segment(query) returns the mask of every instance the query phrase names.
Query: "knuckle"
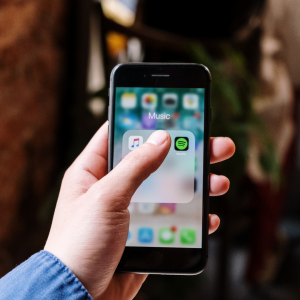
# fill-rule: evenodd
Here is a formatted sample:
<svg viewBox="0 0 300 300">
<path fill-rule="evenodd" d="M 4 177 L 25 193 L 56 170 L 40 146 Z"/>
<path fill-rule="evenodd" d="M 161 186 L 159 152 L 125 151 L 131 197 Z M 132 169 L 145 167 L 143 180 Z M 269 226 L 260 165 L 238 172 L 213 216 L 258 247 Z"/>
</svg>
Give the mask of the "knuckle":
<svg viewBox="0 0 300 300">
<path fill-rule="evenodd" d="M 142 151 L 142 148 L 139 149 L 132 152 L 124 158 L 124 159 L 126 163 L 135 164 L 147 164 L 149 161 L 149 156 L 147 152 L 145 154 L 145 151 Z"/>
<path fill-rule="evenodd" d="M 64 173 L 63 177 L 62 182 L 66 182 L 69 181 L 72 176 L 72 166 L 70 166 Z"/>
<path fill-rule="evenodd" d="M 95 205 L 100 207 L 102 211 L 103 210 L 109 212 L 120 212 L 127 209 L 131 199 L 131 194 L 129 190 L 122 190 L 121 193 L 119 189 L 120 185 L 116 182 L 112 181 L 110 181 L 108 186 L 115 187 L 111 189 L 107 189 L 108 184 L 105 182 L 97 187 L 97 189 L 92 189 L 91 191 L 92 193 L 91 198 L 95 200 L 93 201 Z"/>
</svg>

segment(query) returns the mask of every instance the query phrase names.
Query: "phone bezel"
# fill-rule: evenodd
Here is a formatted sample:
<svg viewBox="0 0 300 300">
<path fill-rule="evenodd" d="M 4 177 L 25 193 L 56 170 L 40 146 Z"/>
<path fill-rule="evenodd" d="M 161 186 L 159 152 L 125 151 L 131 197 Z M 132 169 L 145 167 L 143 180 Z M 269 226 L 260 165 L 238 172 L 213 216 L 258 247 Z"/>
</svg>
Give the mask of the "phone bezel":
<svg viewBox="0 0 300 300">
<path fill-rule="evenodd" d="M 157 274 L 168 274 L 193 275 L 201 273 L 205 267 L 208 256 L 208 220 L 210 180 L 209 182 L 210 154 L 210 118 L 211 114 L 210 101 L 210 94 L 211 76 L 207 67 L 197 64 L 172 64 L 150 63 L 128 63 L 117 65 L 111 72 L 110 82 L 109 103 L 109 129 L 108 172 L 112 170 L 113 165 L 115 110 L 115 87 L 150 87 L 205 88 L 204 137 L 203 178 L 203 205 L 202 228 L 202 248 L 175 248 L 153 247 L 134 247 L 126 246 L 121 260 L 116 271 L 121 272 Z M 159 258 L 159 253 L 163 258 L 163 262 L 160 266 L 156 262 Z M 153 74 L 158 75 L 170 75 L 168 76 L 152 76 Z M 149 263 L 149 257 L 151 257 L 151 261 Z"/>
</svg>

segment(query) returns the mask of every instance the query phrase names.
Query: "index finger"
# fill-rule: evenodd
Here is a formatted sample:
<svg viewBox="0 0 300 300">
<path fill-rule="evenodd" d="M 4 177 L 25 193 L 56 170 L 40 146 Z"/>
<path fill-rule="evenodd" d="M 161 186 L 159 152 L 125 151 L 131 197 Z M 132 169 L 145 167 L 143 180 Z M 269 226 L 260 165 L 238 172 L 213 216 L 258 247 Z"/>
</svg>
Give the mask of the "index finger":
<svg viewBox="0 0 300 300">
<path fill-rule="evenodd" d="M 233 141 L 230 138 L 226 137 L 214 137 L 210 139 L 211 146 L 210 149 L 210 162 L 211 164 L 219 162 L 225 160 L 229 158 L 234 154 L 235 150 L 235 145 Z"/>
<path fill-rule="evenodd" d="M 88 172 L 98 180 L 107 174 L 107 169 L 108 147 L 108 139 L 107 141 L 108 133 L 108 121 L 106 121 L 96 133 L 81 153 L 74 162 L 73 165 L 78 167 L 83 170 Z"/>
</svg>

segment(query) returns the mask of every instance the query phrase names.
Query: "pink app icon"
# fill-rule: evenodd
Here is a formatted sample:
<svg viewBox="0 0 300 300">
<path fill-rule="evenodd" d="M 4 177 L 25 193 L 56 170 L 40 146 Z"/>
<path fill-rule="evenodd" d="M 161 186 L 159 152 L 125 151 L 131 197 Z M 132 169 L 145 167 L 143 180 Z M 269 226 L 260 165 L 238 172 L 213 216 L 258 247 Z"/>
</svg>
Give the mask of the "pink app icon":
<svg viewBox="0 0 300 300">
<path fill-rule="evenodd" d="M 159 213 L 167 215 L 170 214 L 174 214 L 176 209 L 176 203 L 160 203 L 158 209 Z"/>
</svg>

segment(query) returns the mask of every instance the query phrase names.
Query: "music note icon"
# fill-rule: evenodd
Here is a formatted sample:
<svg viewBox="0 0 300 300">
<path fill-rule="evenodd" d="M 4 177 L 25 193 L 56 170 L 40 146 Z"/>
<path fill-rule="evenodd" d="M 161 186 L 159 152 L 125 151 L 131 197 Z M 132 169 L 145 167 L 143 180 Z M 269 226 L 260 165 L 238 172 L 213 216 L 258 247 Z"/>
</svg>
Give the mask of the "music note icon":
<svg viewBox="0 0 300 300">
<path fill-rule="evenodd" d="M 129 137 L 128 146 L 130 150 L 132 150 L 136 149 L 138 147 L 143 144 L 143 137 L 139 136 L 131 136 Z"/>
<path fill-rule="evenodd" d="M 131 147 L 133 148 L 135 146 L 134 143 L 137 142 L 136 147 L 139 147 L 139 138 L 137 138 L 133 140 L 133 145 Z"/>
</svg>

